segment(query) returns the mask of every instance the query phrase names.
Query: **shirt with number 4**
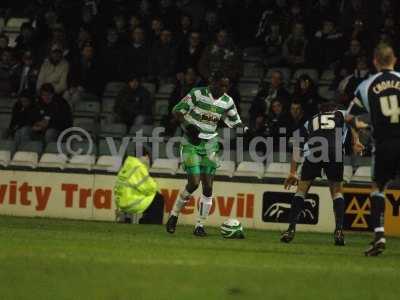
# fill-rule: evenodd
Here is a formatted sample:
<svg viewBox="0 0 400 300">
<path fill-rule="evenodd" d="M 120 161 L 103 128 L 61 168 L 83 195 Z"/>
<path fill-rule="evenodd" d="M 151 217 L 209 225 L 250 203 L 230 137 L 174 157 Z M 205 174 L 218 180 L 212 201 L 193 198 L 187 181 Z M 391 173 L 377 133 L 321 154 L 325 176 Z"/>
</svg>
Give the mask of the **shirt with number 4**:
<svg viewBox="0 0 400 300">
<path fill-rule="evenodd" d="M 359 85 L 355 93 L 355 97 L 349 106 L 348 113 L 352 115 L 369 114 L 370 116 L 374 139 L 378 142 L 384 140 L 389 140 L 395 138 L 400 138 L 400 105 L 399 101 L 400 97 L 400 73 L 390 70 L 384 70 L 368 78 Z"/>
</svg>

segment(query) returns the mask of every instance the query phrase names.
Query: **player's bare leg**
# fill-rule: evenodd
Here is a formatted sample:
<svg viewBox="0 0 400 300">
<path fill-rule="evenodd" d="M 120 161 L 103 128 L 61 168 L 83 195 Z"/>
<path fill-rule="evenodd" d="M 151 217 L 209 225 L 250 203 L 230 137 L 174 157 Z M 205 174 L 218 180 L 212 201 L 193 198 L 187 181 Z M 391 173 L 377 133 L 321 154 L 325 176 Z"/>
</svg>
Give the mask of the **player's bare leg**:
<svg viewBox="0 0 400 300">
<path fill-rule="evenodd" d="M 213 175 L 209 174 L 201 174 L 200 177 L 202 185 L 202 189 L 203 191 L 200 200 L 198 211 L 198 216 L 196 225 L 193 233 L 197 236 L 202 237 L 206 236 L 207 234 L 204 228 L 204 224 L 209 214 L 210 210 L 212 206 L 212 195 L 213 179 Z"/>
<path fill-rule="evenodd" d="M 313 181 L 298 181 L 297 191 L 293 198 L 289 216 L 289 227 L 286 231 L 282 233 L 280 241 L 287 243 L 289 243 L 294 239 L 295 235 L 297 221 L 300 214 L 304 206 L 304 200 L 307 193 Z M 289 189 L 291 185 L 295 185 L 297 180 L 294 175 L 289 175 L 285 182 L 285 188 Z"/>
<path fill-rule="evenodd" d="M 371 213 L 372 225 L 374 229 L 374 238 L 369 247 L 364 252 L 366 256 L 378 256 L 383 252 L 386 247 L 386 241 L 384 233 L 384 221 L 385 199 L 384 191 L 387 184 L 380 184 L 374 182 L 372 185 L 372 191 L 370 196 L 371 202 Z"/>
<path fill-rule="evenodd" d="M 192 193 L 198 188 L 200 181 L 200 176 L 197 174 L 188 174 L 188 182 L 185 188 L 185 189 L 179 196 L 175 203 L 168 220 L 166 224 L 166 228 L 167 232 L 171 234 L 175 232 L 178 219 L 180 213 L 182 209 L 187 203 L 189 200 Z"/>
<path fill-rule="evenodd" d="M 329 184 L 331 196 L 333 201 L 333 205 L 335 218 L 335 222 L 334 241 L 335 245 L 340 246 L 345 246 L 345 241 L 343 231 L 344 214 L 345 208 L 345 204 L 343 195 L 342 190 L 342 182 L 336 182 L 330 181 Z"/>
</svg>

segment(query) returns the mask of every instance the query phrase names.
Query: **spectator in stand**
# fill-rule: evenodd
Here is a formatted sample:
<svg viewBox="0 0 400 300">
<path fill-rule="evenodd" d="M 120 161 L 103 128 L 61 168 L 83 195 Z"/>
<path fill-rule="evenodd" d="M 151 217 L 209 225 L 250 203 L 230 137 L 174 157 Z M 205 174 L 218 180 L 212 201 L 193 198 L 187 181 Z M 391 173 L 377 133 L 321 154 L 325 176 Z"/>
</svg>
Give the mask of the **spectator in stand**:
<svg viewBox="0 0 400 300">
<path fill-rule="evenodd" d="M 175 44 L 172 40 L 172 31 L 165 29 L 161 32 L 160 41 L 155 43 L 152 50 L 150 57 L 150 76 L 158 82 L 170 83 L 174 81 L 176 72 L 175 71 L 177 59 L 177 49 Z"/>
<path fill-rule="evenodd" d="M 177 83 L 169 98 L 169 103 L 168 110 L 169 114 L 165 117 L 164 122 L 166 129 L 166 135 L 172 136 L 175 132 L 180 123 L 178 121 L 171 112 L 173 107 L 193 89 L 199 85 L 200 80 L 194 68 L 187 68 L 184 74 L 182 79 L 177 81 Z"/>
<path fill-rule="evenodd" d="M 287 129 L 287 135 L 289 138 L 292 137 L 294 132 L 304 125 L 304 124 L 307 120 L 304 110 L 300 102 L 294 101 L 291 104 L 289 112 L 288 124 Z"/>
<path fill-rule="evenodd" d="M 277 23 L 272 23 L 270 27 L 269 32 L 265 37 L 264 42 L 264 63 L 267 68 L 280 65 L 283 62 L 282 49 L 284 41 L 284 38 L 281 32 L 280 25 Z"/>
<path fill-rule="evenodd" d="M 256 34 L 256 38 L 262 40 L 267 33 L 267 31 L 270 27 L 271 23 L 277 23 L 281 26 L 285 26 L 285 24 L 288 24 L 289 18 L 289 11 L 286 0 L 275 0 L 274 5 L 267 5 L 266 8 L 262 14 L 258 25 Z M 281 29 L 284 34 L 284 28 L 281 28 Z"/>
<path fill-rule="evenodd" d="M 295 23 L 293 26 L 292 32 L 285 41 L 283 45 L 283 57 L 286 64 L 293 70 L 304 67 L 305 63 L 306 55 L 307 40 L 304 33 L 304 25 L 301 23 Z"/>
<path fill-rule="evenodd" d="M 156 16 L 158 17 L 154 17 L 151 22 L 151 28 L 149 36 L 149 41 L 151 46 L 155 45 L 155 43 L 159 42 L 161 34 L 164 28 L 164 25 L 160 17 Z"/>
<path fill-rule="evenodd" d="M 310 33 L 315 33 L 320 25 L 324 20 L 330 16 L 338 14 L 337 0 L 320 0 L 318 1 L 314 1 L 307 10 L 309 13 L 305 20 L 305 27 L 307 31 L 307 35 Z"/>
<path fill-rule="evenodd" d="M 351 101 L 353 100 L 355 91 L 359 84 L 370 76 L 370 70 L 367 61 L 368 61 L 366 56 L 361 56 L 357 58 L 356 68 L 353 73 L 345 78 L 340 82 L 338 90 L 340 97 L 340 102 L 344 107 L 348 107 Z"/>
<path fill-rule="evenodd" d="M 124 15 L 119 13 L 113 16 L 113 27 L 116 29 L 119 36 L 119 40 L 125 42 L 123 41 L 127 41 L 129 39 L 129 35 L 127 33 L 127 23 Z"/>
<path fill-rule="evenodd" d="M 34 124 L 36 112 L 35 105 L 36 105 L 33 100 L 31 91 L 25 90 L 19 94 L 17 102 L 14 105 L 12 109 L 12 116 L 7 133 L 7 137 L 11 138 L 15 136 L 17 144 L 21 143 L 21 138 L 19 130 L 24 127 L 28 127 L 31 128 Z M 15 133 L 18 132 L 18 134 Z"/>
<path fill-rule="evenodd" d="M 254 129 L 259 127 L 259 124 L 265 123 L 265 115 L 270 111 L 270 107 L 274 99 L 279 99 L 283 105 L 284 110 L 287 110 L 289 103 L 289 93 L 284 86 L 283 77 L 282 73 L 278 71 L 271 72 L 271 84 L 264 84 L 262 88 L 258 93 L 254 99 L 252 103 L 249 111 L 250 123 L 250 127 Z"/>
<path fill-rule="evenodd" d="M 181 80 L 183 77 L 183 71 L 189 68 L 194 68 L 198 75 L 198 69 L 197 67 L 203 51 L 204 50 L 204 46 L 201 41 L 201 37 L 199 32 L 192 32 L 189 38 L 188 43 L 183 43 L 178 55 L 177 60 L 177 66 L 178 80 Z"/>
<path fill-rule="evenodd" d="M 293 26 L 295 26 L 295 24 L 304 24 L 305 18 L 303 8 L 299 1 L 298 0 L 294 0 L 290 6 L 289 11 L 288 21 L 287 25 L 288 27 L 286 31 L 286 32 L 291 31 L 292 31 Z M 304 32 L 304 27 L 303 30 Z"/>
<path fill-rule="evenodd" d="M 113 26 L 107 30 L 106 40 L 101 50 L 100 55 L 100 61 L 102 62 L 104 69 L 105 82 L 114 81 L 123 81 L 123 66 L 126 62 L 124 60 L 123 55 L 124 57 L 123 47 L 116 30 Z"/>
<path fill-rule="evenodd" d="M 119 93 L 116 98 L 116 102 L 114 108 L 114 113 L 115 111 L 117 121 L 124 123 L 129 127 L 133 125 L 139 126 L 143 124 L 147 124 L 151 122 L 152 116 L 152 101 L 151 96 L 148 90 L 141 85 L 140 76 L 135 75 L 131 75 L 127 82 L 127 86 L 123 89 Z"/>
<path fill-rule="evenodd" d="M 129 26 L 128 30 L 129 32 L 133 30 L 138 27 L 141 27 L 143 24 L 143 22 L 140 16 L 138 15 L 132 15 L 129 19 L 128 26 Z"/>
<path fill-rule="evenodd" d="M 39 97 L 37 103 L 34 108 L 33 117 L 33 125 L 27 124 L 16 131 L 15 136 L 17 143 L 32 140 L 43 139 L 45 143 L 55 142 L 60 132 L 72 126 L 72 116 L 69 104 L 61 97 L 56 94 L 53 85 L 49 83 L 44 83 L 39 90 Z"/>
<path fill-rule="evenodd" d="M 349 35 L 348 34 L 347 40 L 357 40 L 366 49 L 367 49 L 372 46 L 371 45 L 371 33 L 367 30 L 367 26 L 361 18 L 356 18 L 353 24 L 353 26 L 352 30 Z"/>
<path fill-rule="evenodd" d="M 368 3 L 373 1 L 351 0 L 349 1 L 345 1 L 343 12 L 339 16 L 341 17 L 340 24 L 342 29 L 346 32 L 351 32 L 355 19 L 361 19 L 365 24 L 364 20 L 367 20 L 370 13 L 369 10 L 374 9 L 373 7 L 368 7 L 373 3 Z"/>
<path fill-rule="evenodd" d="M 279 150 L 279 137 L 285 137 L 287 132 L 288 123 L 289 121 L 288 116 L 284 109 L 282 102 L 278 99 L 274 99 L 272 102 L 270 111 L 266 117 L 264 124 L 260 124 L 264 132 L 263 135 L 268 136 L 273 138 L 274 146 L 274 151 Z"/>
<path fill-rule="evenodd" d="M 130 41 L 124 52 L 125 52 L 124 56 L 123 65 L 124 65 L 123 72 L 124 77 L 127 78 L 133 70 L 142 79 L 148 75 L 149 55 L 149 50 L 146 43 L 144 28 L 139 27 L 131 31 Z"/>
<path fill-rule="evenodd" d="M 203 53 L 199 62 L 198 68 L 203 79 L 208 79 L 213 71 L 220 70 L 231 80 L 233 85 L 236 85 L 239 79 L 242 74 L 242 67 L 241 55 L 239 51 L 233 44 L 230 39 L 226 30 L 223 29 L 218 32 L 216 37 L 216 41 L 208 45 L 203 52 Z"/>
<path fill-rule="evenodd" d="M 363 53 L 360 42 L 359 41 L 354 39 L 350 41 L 350 46 L 349 48 L 344 54 L 338 63 L 337 67 L 335 71 L 335 84 L 333 85 L 337 86 L 339 82 L 349 75 L 353 72 L 356 65 L 357 60 L 359 56 L 363 55 Z"/>
<path fill-rule="evenodd" d="M 216 12 L 212 10 L 208 10 L 210 11 L 207 11 L 204 17 L 204 21 L 201 27 L 201 33 L 205 41 L 208 41 L 213 40 L 218 31 L 218 30 L 221 26 L 220 21 L 219 23 L 218 17 Z"/>
<path fill-rule="evenodd" d="M 380 31 L 381 32 L 382 32 L 389 36 L 389 39 L 393 41 L 396 41 L 396 44 L 392 46 L 396 47 L 394 48 L 396 49 L 399 44 L 397 40 L 397 34 L 398 30 L 394 17 L 391 15 L 387 15 L 385 19 L 384 18 L 384 23 Z"/>
<path fill-rule="evenodd" d="M 18 80 L 20 72 L 20 66 L 15 56 L 15 54 L 12 48 L 7 48 L 3 50 L 0 62 L 0 96 L 11 96 L 17 92 L 18 88 Z"/>
<path fill-rule="evenodd" d="M 293 96 L 293 100 L 294 99 L 301 104 L 304 109 L 307 118 L 311 117 L 319 112 L 319 105 L 321 104 L 322 100 L 318 94 L 317 87 L 309 75 L 303 74 L 297 79 Z"/>
<path fill-rule="evenodd" d="M 161 18 L 164 25 L 168 28 L 175 32 L 178 26 L 179 20 L 179 12 L 174 2 L 176 1 L 166 0 L 160 0 L 159 11 L 160 18 Z"/>
<path fill-rule="evenodd" d="M 36 93 L 36 85 L 38 77 L 39 71 L 39 67 L 35 64 L 34 59 L 31 52 L 29 51 L 25 51 L 22 57 L 22 63 L 21 70 L 19 78 L 19 83 L 17 92 L 19 95 L 22 91 L 29 92 L 33 95 Z"/>
<path fill-rule="evenodd" d="M 37 45 L 37 41 L 35 38 L 35 33 L 32 25 L 28 22 L 22 24 L 20 30 L 20 34 L 16 39 L 16 45 L 14 49 L 19 53 L 21 53 L 25 51 L 32 51 L 36 50 Z"/>
<path fill-rule="evenodd" d="M 333 65 L 340 57 L 343 52 L 343 34 L 337 30 L 335 23 L 333 19 L 325 19 L 323 23 L 322 28 L 316 32 L 312 44 L 311 58 L 315 67 L 321 70 L 329 67 L 333 67 Z"/>
<path fill-rule="evenodd" d="M 138 76 L 142 79 L 148 75 L 149 57 L 149 49 L 146 43 L 144 30 L 140 26 L 131 32 L 131 37 L 130 42 L 123 52 L 125 52 L 124 56 L 123 65 L 124 66 L 123 70 L 124 77 L 127 78 L 133 69 Z"/>
<path fill-rule="evenodd" d="M 180 48 L 181 47 L 186 47 L 190 38 L 190 36 L 192 32 L 192 25 L 191 18 L 187 15 L 182 15 L 180 19 L 180 25 L 179 29 L 176 34 L 176 40 Z"/>
<path fill-rule="evenodd" d="M 205 5 L 206 7 L 205 1 L 199 0 L 181 0 L 183 1 L 178 1 L 179 8 L 181 12 L 190 16 L 192 20 L 193 28 L 195 29 L 199 29 L 201 23 L 204 18 L 205 12 Z"/>
<path fill-rule="evenodd" d="M 95 49 L 91 43 L 87 43 L 82 47 L 80 55 L 78 59 L 71 64 L 71 70 L 69 75 L 70 83 L 71 81 L 79 87 L 82 87 L 85 92 L 99 96 L 101 96 L 104 87 L 103 72 L 102 66 L 95 56 Z"/>
<path fill-rule="evenodd" d="M 56 94 L 61 95 L 64 93 L 67 88 L 67 80 L 69 72 L 69 64 L 63 57 L 63 49 L 59 45 L 55 44 L 51 48 L 48 58 L 42 63 L 39 73 L 37 83 L 37 90 L 41 90 L 40 89 L 44 83 L 50 83 L 54 89 Z"/>
<path fill-rule="evenodd" d="M 5 49 L 7 49 L 9 44 L 9 40 L 8 36 L 2 33 L 0 33 L 0 57 L 2 57 L 2 54 Z"/>
</svg>

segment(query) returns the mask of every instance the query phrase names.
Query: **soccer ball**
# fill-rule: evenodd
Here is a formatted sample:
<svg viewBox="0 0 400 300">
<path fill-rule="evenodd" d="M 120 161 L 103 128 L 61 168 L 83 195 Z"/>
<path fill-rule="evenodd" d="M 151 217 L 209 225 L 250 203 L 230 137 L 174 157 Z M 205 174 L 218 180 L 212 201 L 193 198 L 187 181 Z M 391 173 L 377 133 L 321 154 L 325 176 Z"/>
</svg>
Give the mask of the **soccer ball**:
<svg viewBox="0 0 400 300">
<path fill-rule="evenodd" d="M 221 234 L 224 238 L 237 239 L 243 239 L 244 237 L 243 229 L 242 225 L 240 221 L 236 219 L 228 219 L 220 226 Z"/>
</svg>

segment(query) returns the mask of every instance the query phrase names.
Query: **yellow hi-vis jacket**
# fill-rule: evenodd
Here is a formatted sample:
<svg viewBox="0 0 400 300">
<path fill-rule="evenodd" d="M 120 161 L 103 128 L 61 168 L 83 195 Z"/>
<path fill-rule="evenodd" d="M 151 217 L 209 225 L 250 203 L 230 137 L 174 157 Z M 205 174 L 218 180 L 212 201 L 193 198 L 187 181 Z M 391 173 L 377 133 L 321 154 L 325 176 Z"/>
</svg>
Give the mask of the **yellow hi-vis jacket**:
<svg viewBox="0 0 400 300">
<path fill-rule="evenodd" d="M 128 156 L 125 161 L 117 176 L 117 180 L 114 189 L 114 196 L 117 207 L 125 212 L 132 213 L 141 213 L 147 209 L 152 202 L 158 189 L 157 184 L 154 179 L 150 177 L 147 167 L 137 158 Z"/>
</svg>

